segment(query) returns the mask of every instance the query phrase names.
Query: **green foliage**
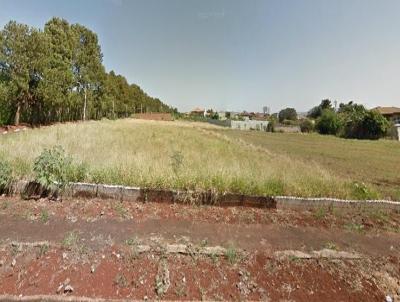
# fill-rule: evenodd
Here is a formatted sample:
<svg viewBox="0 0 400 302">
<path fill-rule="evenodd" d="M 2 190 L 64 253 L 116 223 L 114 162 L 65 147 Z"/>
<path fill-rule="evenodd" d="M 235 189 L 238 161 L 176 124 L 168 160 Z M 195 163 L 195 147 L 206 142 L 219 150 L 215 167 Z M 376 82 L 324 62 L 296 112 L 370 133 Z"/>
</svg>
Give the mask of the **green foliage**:
<svg viewBox="0 0 400 302">
<path fill-rule="evenodd" d="M 45 149 L 35 160 L 33 169 L 36 175 L 36 180 L 45 188 L 49 190 L 54 191 L 58 189 L 64 189 L 68 182 L 67 173 L 71 164 L 71 159 L 65 155 L 65 153 L 61 146 L 56 146 L 51 149 Z"/>
<path fill-rule="evenodd" d="M 372 200 L 377 199 L 379 198 L 379 194 L 370 188 L 364 183 L 357 182 L 353 182 L 352 185 L 352 190 L 353 196 L 355 199 L 362 200 Z"/>
<path fill-rule="evenodd" d="M 286 108 L 282 110 L 281 110 L 278 115 L 279 119 L 279 122 L 283 122 L 285 120 L 290 120 L 294 121 L 297 120 L 297 113 L 295 109 L 293 108 Z"/>
<path fill-rule="evenodd" d="M 226 250 L 225 252 L 225 256 L 228 261 L 231 265 L 235 264 L 238 260 L 238 254 L 236 250 L 233 246 L 229 246 Z"/>
<path fill-rule="evenodd" d="M 343 131 L 342 136 L 347 138 L 368 139 L 377 139 L 385 136 L 390 128 L 390 124 L 378 111 L 365 109 L 362 105 L 358 105 L 354 110 L 344 109 L 341 114 L 344 121 L 344 127 Z"/>
<path fill-rule="evenodd" d="M 317 120 L 316 124 L 316 128 L 320 134 L 329 134 L 336 135 L 339 131 L 341 127 L 341 121 L 338 116 L 334 111 L 328 110 L 324 110 L 320 118 Z"/>
<path fill-rule="evenodd" d="M 126 117 L 136 112 L 171 112 L 176 110 L 164 104 L 158 99 L 150 97 L 137 85 L 130 85 L 123 76 L 117 75 L 113 72 L 107 73 L 102 63 L 102 55 L 97 34 L 80 24 L 69 24 L 65 19 L 53 18 L 45 24 L 43 31 L 11 20 L 0 32 L 0 125 L 9 123 L 14 120 L 15 125 L 23 122 L 34 124 L 46 124 L 54 122 L 93 119 Z"/>
<path fill-rule="evenodd" d="M 322 114 L 324 110 L 329 110 L 333 111 L 333 108 L 330 100 L 329 99 L 325 99 L 321 101 L 320 105 L 317 106 L 312 108 L 308 113 L 307 116 L 311 118 L 315 119 L 319 118 Z"/>
<path fill-rule="evenodd" d="M 12 170 L 10 165 L 8 162 L 1 160 L 0 161 L 0 193 L 4 192 L 8 187 L 10 184 L 12 180 Z"/>
<path fill-rule="evenodd" d="M 275 123 L 276 123 L 274 119 L 271 119 L 268 124 L 267 127 L 266 131 L 269 132 L 275 132 Z"/>
<path fill-rule="evenodd" d="M 300 126 L 301 132 L 305 133 L 309 133 L 313 131 L 314 131 L 314 122 L 309 119 L 305 119 L 300 122 Z"/>
</svg>

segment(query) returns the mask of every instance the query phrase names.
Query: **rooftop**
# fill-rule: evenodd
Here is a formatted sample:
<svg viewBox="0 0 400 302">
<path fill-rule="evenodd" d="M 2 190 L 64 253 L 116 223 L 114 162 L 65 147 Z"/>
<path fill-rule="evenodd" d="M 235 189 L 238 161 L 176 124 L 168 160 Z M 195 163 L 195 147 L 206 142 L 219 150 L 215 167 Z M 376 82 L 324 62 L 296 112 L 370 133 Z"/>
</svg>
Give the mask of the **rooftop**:
<svg viewBox="0 0 400 302">
<path fill-rule="evenodd" d="M 383 115 L 400 114 L 400 108 L 396 107 L 377 107 L 373 109 L 375 109 Z"/>
</svg>

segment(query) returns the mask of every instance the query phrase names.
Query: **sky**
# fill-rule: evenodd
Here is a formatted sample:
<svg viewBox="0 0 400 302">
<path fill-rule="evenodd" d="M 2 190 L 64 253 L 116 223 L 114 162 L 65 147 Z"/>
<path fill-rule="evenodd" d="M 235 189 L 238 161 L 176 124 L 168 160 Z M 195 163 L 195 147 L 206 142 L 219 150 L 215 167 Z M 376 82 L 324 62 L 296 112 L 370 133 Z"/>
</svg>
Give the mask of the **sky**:
<svg viewBox="0 0 400 302">
<path fill-rule="evenodd" d="M 237 111 L 262 111 L 263 106 L 268 106 L 274 112 L 286 107 L 293 107 L 300 112 L 307 111 L 323 99 L 328 98 L 339 103 L 354 100 L 369 107 L 382 106 L 400 106 L 400 0 L 394 0 L 236 0 L 137 0 L 9 0 L 0 0 L 0 27 L 12 20 L 42 28 L 47 20 L 54 16 L 65 18 L 71 23 L 79 23 L 97 32 L 101 46 L 105 68 L 125 76 L 129 82 L 138 84 L 150 95 L 158 98 L 181 111 L 189 111 L 195 107 Z"/>
</svg>

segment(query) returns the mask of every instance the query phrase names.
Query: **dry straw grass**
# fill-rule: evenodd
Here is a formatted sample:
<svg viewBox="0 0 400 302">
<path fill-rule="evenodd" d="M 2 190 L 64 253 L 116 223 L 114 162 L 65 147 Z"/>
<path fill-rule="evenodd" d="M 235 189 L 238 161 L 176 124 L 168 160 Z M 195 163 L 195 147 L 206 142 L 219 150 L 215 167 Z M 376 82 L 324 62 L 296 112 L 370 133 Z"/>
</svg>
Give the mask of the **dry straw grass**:
<svg viewBox="0 0 400 302">
<path fill-rule="evenodd" d="M 57 125 L 0 136 L 0 156 L 8 160 L 12 163 L 16 175 L 20 178 L 32 178 L 32 163 L 44 148 L 60 145 L 72 156 L 75 163 L 74 180 L 161 188 L 210 189 L 220 192 L 237 192 L 250 194 L 312 196 L 328 196 L 344 198 L 356 197 L 349 181 L 341 179 L 316 162 L 308 162 L 276 152 L 271 152 L 260 146 L 246 143 L 248 132 L 237 132 L 241 140 L 224 132 L 215 135 L 216 127 L 201 123 L 176 122 L 159 122 L 127 119 L 114 121 L 105 120 L 81 123 Z"/>
</svg>

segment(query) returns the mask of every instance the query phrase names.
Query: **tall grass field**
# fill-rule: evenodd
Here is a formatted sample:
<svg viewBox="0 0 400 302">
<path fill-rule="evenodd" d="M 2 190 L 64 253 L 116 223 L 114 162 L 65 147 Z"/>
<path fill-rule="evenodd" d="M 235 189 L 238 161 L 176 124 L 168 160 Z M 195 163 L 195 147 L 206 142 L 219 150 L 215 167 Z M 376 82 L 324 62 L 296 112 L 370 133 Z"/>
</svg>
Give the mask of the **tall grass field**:
<svg viewBox="0 0 400 302">
<path fill-rule="evenodd" d="M 392 141 L 365 141 L 347 140 L 317 135 L 254 132 L 229 130 L 202 123 L 178 122 L 160 122 L 125 119 L 113 121 L 106 120 L 81 123 L 61 124 L 13 133 L 0 136 L 0 160 L 5 160 L 11 163 L 14 176 L 21 179 L 34 179 L 33 164 L 35 159 L 44 149 L 60 145 L 73 160 L 73 168 L 69 174 L 70 180 L 158 188 L 169 188 L 199 190 L 213 190 L 217 192 L 232 192 L 262 195 L 283 195 L 369 199 L 382 198 L 400 200 L 400 144 Z"/>
</svg>

